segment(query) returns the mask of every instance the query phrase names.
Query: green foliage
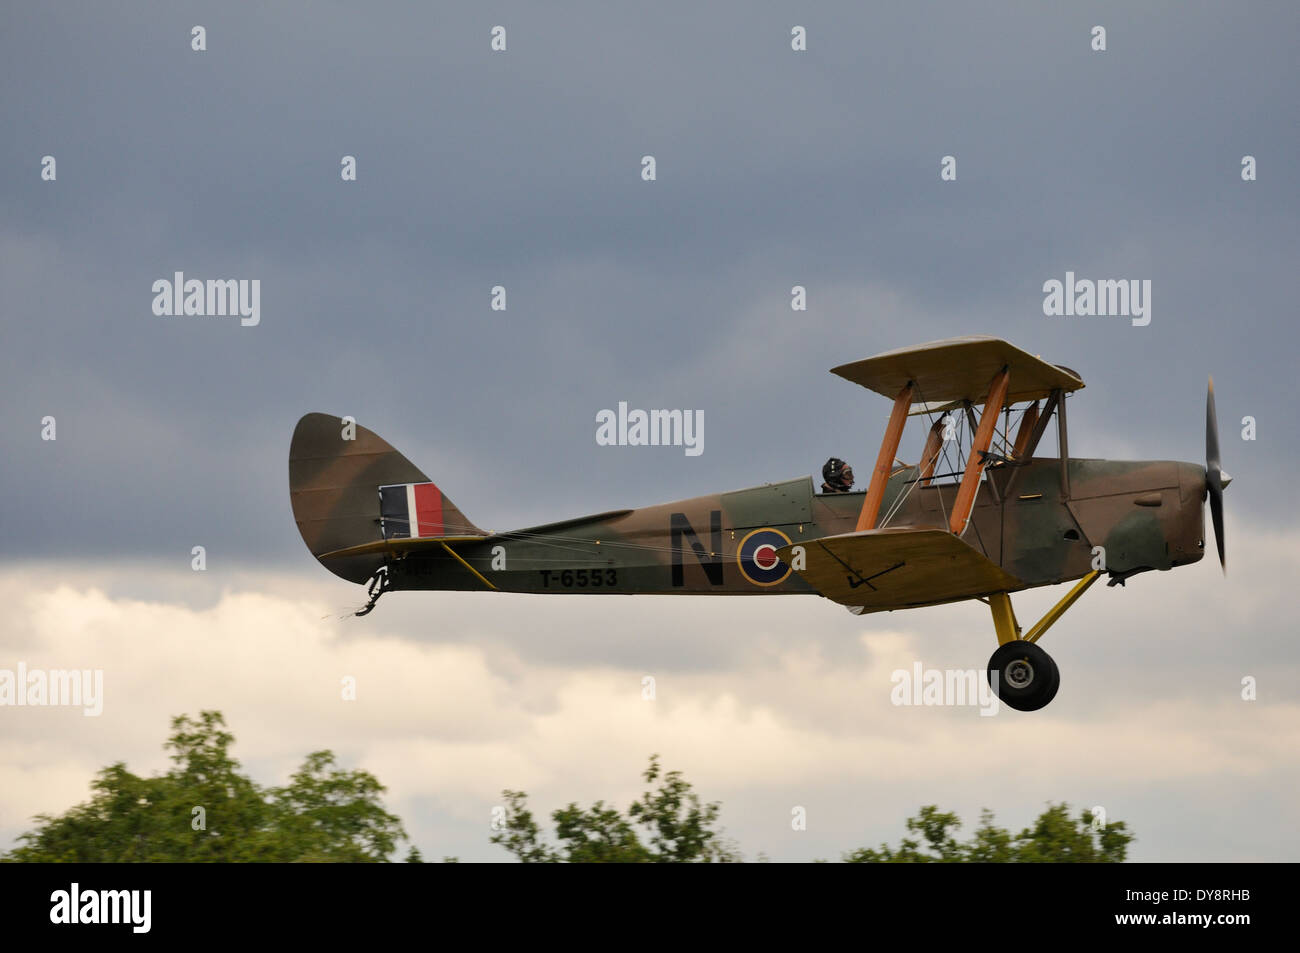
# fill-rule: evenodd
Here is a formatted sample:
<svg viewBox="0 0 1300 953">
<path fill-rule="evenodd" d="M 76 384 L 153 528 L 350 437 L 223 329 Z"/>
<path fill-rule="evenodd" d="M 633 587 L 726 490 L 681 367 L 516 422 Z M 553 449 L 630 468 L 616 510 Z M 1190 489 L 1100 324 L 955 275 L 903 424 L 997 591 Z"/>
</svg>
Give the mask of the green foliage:
<svg viewBox="0 0 1300 953">
<path fill-rule="evenodd" d="M 311 752 L 284 787 L 260 788 L 229 754 L 234 740 L 219 711 L 202 711 L 198 717 L 176 716 L 166 744 L 173 765 L 166 773 L 146 779 L 133 774 L 120 761 L 101 770 L 92 784 L 92 799 L 58 816 L 40 814 L 37 827 L 19 837 L 19 846 L 0 857 L 3 862 L 388 862 L 406 836 L 399 818 L 382 808 L 383 787 L 369 772 L 341 770 L 330 751 Z M 678 770 L 664 773 L 655 754 L 642 776 L 649 788 L 623 812 L 599 800 L 586 810 L 573 803 L 552 812 L 553 836 L 546 838 L 522 791 L 504 790 L 504 826 L 490 838 L 523 863 L 687 863 L 740 862 L 739 851 L 721 835 L 718 802 L 704 803 Z M 1032 826 L 1015 835 L 993 823 L 993 812 L 985 809 L 970 841 L 957 841 L 961 819 L 930 804 L 906 822 L 908 834 L 897 847 L 861 848 L 842 856 L 849 863 L 902 862 L 1123 862 L 1133 838 L 1123 821 L 1093 828 L 1093 814 L 1086 810 L 1073 819 L 1065 803 L 1049 805 Z M 412 845 L 404 858 L 407 863 L 424 863 L 421 852 Z"/>
<path fill-rule="evenodd" d="M 599 800 L 586 811 L 574 803 L 552 812 L 558 846 L 545 844 L 540 826 L 527 806 L 525 792 L 504 790 L 505 818 L 503 829 L 490 838 L 491 842 L 503 847 L 523 863 L 597 862 L 616 863 L 682 863 L 739 862 L 740 856 L 716 828 L 720 807 L 718 803 L 703 804 L 678 770 L 664 774 L 659 787 L 634 800 L 625 815 Z M 643 777 L 650 786 L 662 778 L 658 755 L 652 755 Z"/>
<path fill-rule="evenodd" d="M 924 806 L 916 817 L 906 820 L 908 832 L 920 835 L 925 844 L 906 836 L 895 849 L 882 844 L 879 849 L 862 848 L 845 854 L 842 859 L 850 863 L 971 862 L 1020 863 L 1067 862 L 1124 862 L 1128 845 L 1134 838 L 1122 820 L 1093 830 L 1094 814 L 1084 809 L 1077 819 L 1071 819 L 1067 803 L 1049 805 L 1032 826 L 1014 836 L 993 824 L 993 813 L 987 809 L 982 811 L 980 824 L 969 841 L 959 843 L 951 833 L 961 827 L 961 820 L 953 813 L 941 813 L 935 805 Z"/>
<path fill-rule="evenodd" d="M 541 842 L 541 831 L 531 812 L 526 805 L 526 794 L 522 791 L 503 790 L 502 794 L 505 801 L 505 821 L 502 831 L 492 836 L 490 842 L 504 847 L 522 863 L 559 862 L 559 855 Z"/>
<path fill-rule="evenodd" d="M 60 816 L 38 815 L 38 828 L 19 837 L 20 845 L 0 859 L 14 862 L 387 862 L 405 835 L 400 819 L 384 810 L 379 798 L 386 789 L 368 772 L 339 770 L 330 751 L 312 752 L 285 787 L 262 788 L 240 772 L 240 765 L 228 753 L 233 740 L 219 711 L 203 711 L 196 720 L 184 715 L 172 719 L 172 734 L 165 746 L 171 753 L 172 769 L 149 779 L 135 776 L 120 761 L 102 770 L 92 785 L 92 799 Z M 418 850 L 406 859 L 419 861 Z"/>
</svg>

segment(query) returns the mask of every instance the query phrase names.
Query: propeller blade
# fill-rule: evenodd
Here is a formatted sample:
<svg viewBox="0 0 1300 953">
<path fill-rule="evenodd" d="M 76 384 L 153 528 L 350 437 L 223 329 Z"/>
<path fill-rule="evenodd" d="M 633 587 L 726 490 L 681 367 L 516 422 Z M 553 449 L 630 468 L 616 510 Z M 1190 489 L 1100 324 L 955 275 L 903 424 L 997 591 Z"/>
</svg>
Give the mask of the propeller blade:
<svg viewBox="0 0 1300 953">
<path fill-rule="evenodd" d="M 1217 418 L 1212 377 L 1210 377 L 1207 393 L 1206 416 L 1206 484 L 1220 565 L 1226 574 L 1226 564 L 1223 513 L 1223 489 L 1226 484 L 1221 466 L 1218 435 Z"/>
<path fill-rule="evenodd" d="M 1217 419 L 1215 404 L 1213 380 L 1211 375 L 1207 393 L 1206 418 L 1206 449 L 1207 471 L 1211 469 L 1218 471 L 1221 467 L 1219 449 Z"/>
<path fill-rule="evenodd" d="M 1223 569 L 1226 575 L 1226 567 L 1223 518 L 1223 503 L 1222 490 L 1220 489 L 1216 492 L 1212 490 L 1210 494 L 1211 512 L 1219 559 Z"/>
</svg>

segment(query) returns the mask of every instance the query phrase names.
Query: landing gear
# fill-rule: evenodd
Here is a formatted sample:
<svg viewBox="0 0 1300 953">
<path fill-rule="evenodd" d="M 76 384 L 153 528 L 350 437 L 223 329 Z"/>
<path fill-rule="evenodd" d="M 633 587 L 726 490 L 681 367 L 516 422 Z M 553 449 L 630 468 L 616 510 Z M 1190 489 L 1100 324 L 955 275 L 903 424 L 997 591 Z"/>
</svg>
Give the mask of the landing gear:
<svg viewBox="0 0 1300 953">
<path fill-rule="evenodd" d="M 988 664 L 987 675 L 991 687 L 1004 703 L 1017 711 L 1034 711 L 1045 707 L 1055 696 L 1060 684 L 1059 668 L 1050 656 L 1034 643 L 1019 639 L 1002 644 L 993 654 Z"/>
<path fill-rule="evenodd" d="M 987 674 L 990 685 L 1003 702 L 1015 710 L 1032 711 L 1045 707 L 1056 695 L 1060 682 L 1059 669 L 1050 656 L 1036 644 L 1038 639 L 1102 575 L 1098 569 L 1087 574 L 1027 632 L 1023 632 L 1016 618 L 1007 593 L 995 593 L 988 598 L 999 646 L 990 659 Z"/>
</svg>

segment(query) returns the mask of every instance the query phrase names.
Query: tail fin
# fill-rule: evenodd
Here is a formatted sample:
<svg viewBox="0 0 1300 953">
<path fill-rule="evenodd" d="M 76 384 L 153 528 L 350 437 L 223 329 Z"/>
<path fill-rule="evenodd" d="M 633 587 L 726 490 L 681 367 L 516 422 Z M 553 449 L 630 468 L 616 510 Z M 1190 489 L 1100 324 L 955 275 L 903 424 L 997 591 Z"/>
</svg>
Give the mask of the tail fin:
<svg viewBox="0 0 1300 953">
<path fill-rule="evenodd" d="M 405 527 L 395 533 L 390 524 L 388 536 L 427 536 L 431 528 L 437 535 L 488 535 L 465 517 L 414 464 L 372 431 L 354 423 L 346 429 L 341 418 L 315 412 L 301 417 L 292 436 L 289 460 L 290 503 L 302 538 L 313 555 L 337 576 L 363 584 L 384 561 L 383 549 L 321 561 L 321 555 L 384 540 L 380 488 L 404 484 L 421 485 L 416 529 L 414 534 Z M 428 523 L 426 506 L 436 506 L 439 516 L 436 526 Z"/>
</svg>

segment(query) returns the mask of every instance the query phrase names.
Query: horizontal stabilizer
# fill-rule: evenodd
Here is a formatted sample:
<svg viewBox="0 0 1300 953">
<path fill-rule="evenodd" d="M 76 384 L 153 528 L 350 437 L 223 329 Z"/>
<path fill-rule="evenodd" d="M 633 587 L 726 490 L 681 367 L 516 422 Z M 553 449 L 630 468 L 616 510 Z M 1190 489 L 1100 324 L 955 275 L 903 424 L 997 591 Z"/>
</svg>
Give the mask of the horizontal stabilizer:
<svg viewBox="0 0 1300 953">
<path fill-rule="evenodd" d="M 863 607 L 865 612 L 930 605 L 1021 589 L 1026 586 L 960 538 L 942 529 L 886 528 L 820 538 L 795 545 L 803 547 L 805 566 L 797 572 L 824 596 L 843 605 Z M 779 548 L 777 556 L 788 565 L 798 565 L 793 545 Z"/>
<path fill-rule="evenodd" d="M 633 509 L 621 509 L 544 524 L 511 531 L 500 535 L 508 537 L 529 537 L 537 535 L 553 534 L 561 530 L 572 530 L 587 524 L 601 524 L 611 522 L 633 513 Z"/>
<path fill-rule="evenodd" d="M 320 554 L 316 557 L 323 562 L 361 556 L 383 555 L 398 556 L 414 553 L 441 551 L 444 543 L 465 542 L 474 542 L 489 538 L 485 536 L 441 536 L 443 537 L 404 538 L 374 541 Z"/>
</svg>

